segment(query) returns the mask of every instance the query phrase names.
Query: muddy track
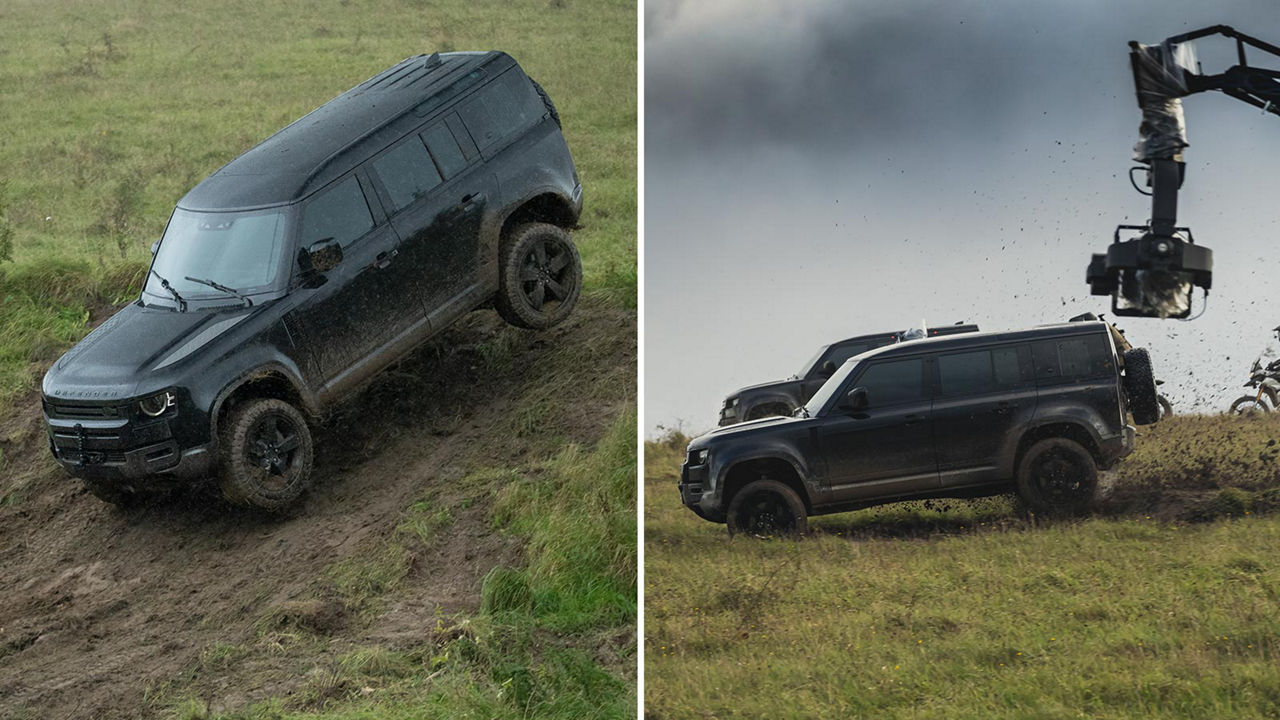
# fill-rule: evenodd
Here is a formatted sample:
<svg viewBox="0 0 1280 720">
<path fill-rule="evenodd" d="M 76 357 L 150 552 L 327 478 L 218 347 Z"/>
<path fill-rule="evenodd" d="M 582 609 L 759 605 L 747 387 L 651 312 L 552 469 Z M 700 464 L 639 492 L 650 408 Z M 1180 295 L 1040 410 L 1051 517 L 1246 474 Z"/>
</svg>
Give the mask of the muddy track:
<svg viewBox="0 0 1280 720">
<path fill-rule="evenodd" d="M 478 468 L 524 466 L 567 442 L 593 444 L 635 391 L 635 313 L 585 301 L 569 324 L 539 334 L 506 328 L 491 311 L 477 313 L 380 377 L 317 430 L 317 483 L 298 509 L 284 517 L 264 516 L 226 505 L 209 489 L 194 489 L 125 512 L 105 505 L 85 492 L 49 461 L 35 395 L 0 426 L 4 499 L 0 499 L 0 718 L 144 717 L 155 711 L 146 695 L 196 666 L 202 651 L 218 643 L 240 645 L 260 637 L 262 618 L 302 600 L 325 596 L 326 569 L 384 547 L 408 506 L 425 497 L 454 509 L 452 522 L 430 546 L 413 548 L 408 577 L 371 616 L 338 606 L 318 628 L 327 640 L 315 653 L 331 655 L 356 646 L 409 647 L 430 640 L 439 616 L 476 609 L 481 578 L 496 564 L 521 565 L 520 541 L 491 528 L 489 490 L 456 482 Z M 224 680 L 202 674 L 200 688 L 216 709 L 233 707 L 297 688 L 315 657 L 284 651 L 276 661 L 255 655 L 252 670 L 232 667 Z M 535 415 L 539 426 L 518 431 L 512 415 L 527 394 L 549 386 L 555 402 Z"/>
</svg>

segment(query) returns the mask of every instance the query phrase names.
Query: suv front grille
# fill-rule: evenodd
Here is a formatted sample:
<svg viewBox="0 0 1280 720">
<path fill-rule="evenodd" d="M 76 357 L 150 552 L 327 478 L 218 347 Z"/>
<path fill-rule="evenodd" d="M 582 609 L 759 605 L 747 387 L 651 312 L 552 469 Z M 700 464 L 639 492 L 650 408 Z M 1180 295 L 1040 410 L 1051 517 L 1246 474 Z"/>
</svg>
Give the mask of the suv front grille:
<svg viewBox="0 0 1280 720">
<path fill-rule="evenodd" d="M 114 405 L 99 405 L 59 402 L 54 403 L 46 401 L 44 405 L 46 413 L 52 418 L 81 419 L 116 418 L 124 415 L 121 407 Z"/>
</svg>

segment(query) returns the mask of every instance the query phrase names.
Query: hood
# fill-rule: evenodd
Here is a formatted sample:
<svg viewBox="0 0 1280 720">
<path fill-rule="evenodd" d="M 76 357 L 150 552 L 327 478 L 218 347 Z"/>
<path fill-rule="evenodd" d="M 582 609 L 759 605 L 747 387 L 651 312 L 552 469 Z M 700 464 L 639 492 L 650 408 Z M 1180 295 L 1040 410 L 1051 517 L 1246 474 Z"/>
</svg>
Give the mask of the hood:
<svg viewBox="0 0 1280 720">
<path fill-rule="evenodd" d="M 783 380 L 767 382 L 743 387 L 728 396 L 728 398 L 739 397 L 743 395 L 754 394 L 762 391 L 775 390 L 783 390 L 799 385 L 802 381 L 798 379 Z"/>
<path fill-rule="evenodd" d="M 44 378 L 44 391 L 47 396 L 66 398 L 122 398 L 135 396 L 156 373 L 179 363 L 227 332 L 251 315 L 254 309 L 238 307 L 219 311 L 176 312 L 165 308 L 147 307 L 134 303 L 122 309 L 83 339 L 57 361 Z"/>
<path fill-rule="evenodd" d="M 700 436 L 691 441 L 688 447 L 690 451 L 699 449 L 709 446 L 722 439 L 733 437 L 745 436 L 755 432 L 768 430 L 787 423 L 804 422 L 808 418 L 780 417 L 770 417 L 757 420 L 747 421 L 731 425 L 711 431 Z"/>
</svg>

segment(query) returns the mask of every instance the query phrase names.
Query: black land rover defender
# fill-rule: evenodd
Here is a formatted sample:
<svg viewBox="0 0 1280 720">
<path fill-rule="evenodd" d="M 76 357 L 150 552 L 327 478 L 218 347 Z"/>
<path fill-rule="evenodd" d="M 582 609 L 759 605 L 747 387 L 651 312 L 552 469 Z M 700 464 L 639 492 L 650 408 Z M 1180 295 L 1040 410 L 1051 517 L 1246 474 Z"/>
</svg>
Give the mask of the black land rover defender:
<svg viewBox="0 0 1280 720">
<path fill-rule="evenodd" d="M 973 333 L 892 345 L 849 359 L 793 417 L 763 419 L 713 431 L 691 441 L 679 486 L 683 503 L 704 519 L 728 523 L 729 531 L 761 535 L 804 532 L 807 517 L 908 499 L 982 496 L 1016 491 L 1030 508 L 1041 513 L 1074 513 L 1090 507 L 1099 492 L 1098 475 L 1133 450 L 1135 432 L 1127 417 L 1139 424 L 1155 423 L 1159 412 L 1149 356 L 1145 349 L 1131 347 L 1105 322 L 1083 320 L 1015 332 Z"/>
<path fill-rule="evenodd" d="M 800 372 L 786 380 L 759 384 L 742 388 L 727 397 L 722 405 L 718 425 L 725 426 L 748 420 L 789 415 L 806 403 L 846 359 L 867 351 L 902 341 L 909 331 L 898 331 L 862 335 L 845 339 L 819 348 L 816 354 L 801 368 Z M 978 325 L 957 323 L 952 325 L 930 327 L 925 334 L 928 338 L 978 331 Z"/>
<path fill-rule="evenodd" d="M 507 321 L 524 328 L 545 329 L 567 318 L 580 295 L 582 266 L 567 230 L 575 226 L 582 208 L 581 187 L 552 102 L 509 56 L 500 52 L 457 52 L 411 57 L 349 90 L 283 129 L 204 179 L 179 202 L 159 243 L 141 295 L 67 352 L 43 378 L 43 403 L 55 459 L 100 498 L 119 503 L 157 480 L 198 478 L 215 472 L 226 495 L 236 502 L 273 510 L 288 506 L 306 488 L 314 459 L 309 423 L 377 372 L 471 310 L 491 302 Z"/>
</svg>

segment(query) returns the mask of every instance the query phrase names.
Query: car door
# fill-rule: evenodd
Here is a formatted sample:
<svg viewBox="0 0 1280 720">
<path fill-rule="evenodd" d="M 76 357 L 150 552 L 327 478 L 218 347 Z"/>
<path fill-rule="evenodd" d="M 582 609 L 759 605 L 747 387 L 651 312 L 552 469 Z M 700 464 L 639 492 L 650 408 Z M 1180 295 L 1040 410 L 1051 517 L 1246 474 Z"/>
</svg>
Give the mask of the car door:
<svg viewBox="0 0 1280 720">
<path fill-rule="evenodd" d="M 355 381 L 354 371 L 367 362 L 377 349 L 423 315 L 420 304 L 405 301 L 404 277 L 396 277 L 396 251 L 399 239 L 375 203 L 371 206 L 364 192 L 370 181 L 360 173 L 352 173 L 330 184 L 307 200 L 300 211 L 299 247 L 304 250 L 322 239 L 335 238 L 343 248 L 343 260 L 314 287 L 299 288 L 298 293 L 308 295 L 286 319 L 299 344 L 308 348 L 316 376 L 320 378 L 325 390 L 342 386 L 344 379 Z"/>
<path fill-rule="evenodd" d="M 855 376 L 837 396 L 840 400 L 828 411 L 818 429 L 818 445 L 826 462 L 829 497 L 836 503 L 878 498 L 932 489 L 939 484 L 932 434 L 931 401 L 926 383 L 927 359 L 923 356 L 873 361 Z M 854 412 L 842 406 L 843 394 L 856 387 L 866 388 L 868 405 Z"/>
<path fill-rule="evenodd" d="M 413 272 L 412 295 L 422 307 L 433 327 L 445 324 L 449 318 L 472 308 L 479 279 L 479 224 L 492 191 L 474 147 L 464 148 L 451 126 L 458 123 L 451 116 L 437 120 L 379 154 L 370 163 L 383 202 L 400 241 L 398 261 Z"/>
<path fill-rule="evenodd" d="M 942 487 L 955 487 L 999 480 L 1001 460 L 1014 428 L 1022 425 L 1035 413 L 1036 399 L 1030 345 L 1022 344 L 938 354 L 936 361 L 938 384 L 933 406 L 934 438 Z"/>
</svg>

